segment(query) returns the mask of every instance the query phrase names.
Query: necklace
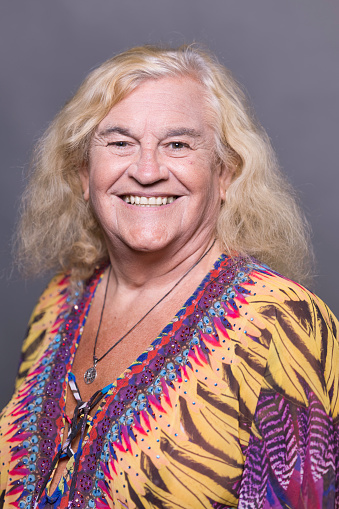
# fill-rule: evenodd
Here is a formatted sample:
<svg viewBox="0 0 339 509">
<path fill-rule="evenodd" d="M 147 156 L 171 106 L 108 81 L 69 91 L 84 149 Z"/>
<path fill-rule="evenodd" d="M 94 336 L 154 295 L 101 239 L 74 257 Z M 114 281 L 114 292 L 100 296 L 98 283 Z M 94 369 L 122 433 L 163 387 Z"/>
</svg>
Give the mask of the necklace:
<svg viewBox="0 0 339 509">
<path fill-rule="evenodd" d="M 96 355 L 96 347 L 103 316 L 107 295 L 111 271 L 111 266 L 110 266 L 108 274 L 104 297 L 104 299 L 95 340 L 93 354 L 93 366 L 88 369 L 84 374 L 84 379 L 86 384 L 91 384 L 95 380 L 97 375 L 97 371 L 96 367 L 98 363 L 108 355 L 118 344 L 122 342 L 124 338 L 132 332 L 163 300 L 172 292 L 191 271 L 195 268 L 212 249 L 216 241 L 215 238 L 212 244 L 205 252 L 186 272 L 173 286 L 170 290 L 157 301 L 135 324 L 115 343 L 99 358 Z"/>
</svg>

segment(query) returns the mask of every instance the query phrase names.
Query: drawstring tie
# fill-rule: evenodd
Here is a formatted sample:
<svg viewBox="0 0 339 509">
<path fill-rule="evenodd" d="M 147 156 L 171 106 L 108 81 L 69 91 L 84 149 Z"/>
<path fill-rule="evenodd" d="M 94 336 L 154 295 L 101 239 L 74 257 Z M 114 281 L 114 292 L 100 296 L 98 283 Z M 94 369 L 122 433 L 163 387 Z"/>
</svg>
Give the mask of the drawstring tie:
<svg viewBox="0 0 339 509">
<path fill-rule="evenodd" d="M 39 500 L 43 493 L 50 479 L 52 473 L 59 459 L 67 457 L 71 458 L 74 457 L 74 463 L 72 479 L 70 490 L 68 507 L 71 507 L 75 492 L 77 478 L 83 441 L 85 434 L 89 412 L 98 404 L 105 394 L 107 388 L 95 392 L 87 402 L 83 402 L 81 398 L 79 389 L 76 383 L 75 377 L 73 373 L 69 373 L 69 386 L 77 403 L 71 420 L 67 418 L 69 425 L 68 435 L 65 442 L 60 448 L 54 458 L 48 471 L 45 476 L 33 508 L 37 508 Z M 76 453 L 72 450 L 71 445 L 74 438 L 78 436 L 80 431 L 80 438 Z"/>
</svg>

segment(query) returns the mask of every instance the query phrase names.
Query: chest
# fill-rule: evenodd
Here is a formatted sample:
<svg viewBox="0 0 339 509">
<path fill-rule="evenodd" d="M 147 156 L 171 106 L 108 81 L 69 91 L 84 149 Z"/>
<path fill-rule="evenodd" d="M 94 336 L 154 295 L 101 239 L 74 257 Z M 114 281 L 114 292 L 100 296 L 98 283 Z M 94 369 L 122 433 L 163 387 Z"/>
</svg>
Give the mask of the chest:
<svg viewBox="0 0 339 509">
<path fill-rule="evenodd" d="M 227 313 L 227 303 L 222 304 L 219 294 L 208 297 L 203 293 L 190 301 L 156 339 L 135 335 L 133 343 L 135 349 L 141 348 L 141 354 L 120 351 L 121 362 L 128 364 L 116 368 L 117 377 L 112 369 L 113 362 L 119 363 L 119 357 L 102 362 L 102 380 L 115 381 L 96 410 L 83 441 L 79 466 L 75 481 L 75 492 L 86 508 L 90 500 L 109 499 L 111 504 L 133 507 L 132 500 L 137 500 L 136 507 L 147 507 L 153 496 L 158 501 L 169 492 L 175 504 L 185 500 L 185 508 L 198 508 L 197 500 L 204 500 L 207 477 L 218 492 L 218 499 L 235 500 L 221 479 L 237 479 L 241 475 L 243 460 L 238 430 L 241 425 L 238 404 L 237 384 L 228 382 L 234 378 L 234 366 L 244 361 L 237 357 L 235 349 L 236 339 L 219 318 L 208 312 L 218 301 Z M 35 458 L 31 472 L 38 485 L 61 442 L 65 416 L 65 395 L 68 369 L 72 368 L 80 379 L 83 362 L 91 360 L 86 350 L 92 351 L 84 340 L 85 329 L 76 351 L 74 332 L 85 325 L 70 315 L 58 331 L 64 342 L 57 341 L 57 334 L 41 361 L 41 373 L 45 373 L 41 395 L 37 394 L 38 383 L 27 381 L 18 406 L 27 409 L 30 395 L 35 406 L 30 411 L 36 408 L 34 426 L 28 433 L 27 458 Z M 73 479 L 72 464 L 69 460 L 66 470 L 64 489 L 69 490 Z M 249 402 L 246 420 L 250 420 L 256 402 L 255 397 Z M 251 389 L 254 395 L 260 391 L 260 372 Z M 178 491 L 177 478 L 188 488 Z M 264 352 L 258 352 L 258 367 L 264 356 Z M 31 420 L 25 409 L 25 422 Z M 129 364 L 129 355 L 133 356 L 133 361 Z M 94 337 L 90 333 L 88 342 Z M 249 437 L 243 437 L 244 444 Z"/>
<path fill-rule="evenodd" d="M 98 390 L 111 384 L 124 375 L 142 354 L 153 350 L 152 342 L 158 338 L 166 327 L 171 327 L 172 319 L 176 320 L 176 315 L 185 294 L 183 290 L 165 302 L 158 305 L 152 312 L 148 313 L 154 304 L 155 298 L 142 302 L 137 302 L 132 306 L 117 306 L 113 303 L 106 307 L 102 321 L 100 321 L 101 310 L 100 305 L 100 298 L 93 302 L 78 342 L 71 369 L 75 376 L 80 390 L 82 400 L 86 401 Z M 84 376 L 87 370 L 94 366 L 94 356 L 98 359 L 95 370 L 96 374 L 93 383 L 86 383 Z M 71 416 L 75 403 L 74 398 L 67 396 L 67 411 Z"/>
</svg>

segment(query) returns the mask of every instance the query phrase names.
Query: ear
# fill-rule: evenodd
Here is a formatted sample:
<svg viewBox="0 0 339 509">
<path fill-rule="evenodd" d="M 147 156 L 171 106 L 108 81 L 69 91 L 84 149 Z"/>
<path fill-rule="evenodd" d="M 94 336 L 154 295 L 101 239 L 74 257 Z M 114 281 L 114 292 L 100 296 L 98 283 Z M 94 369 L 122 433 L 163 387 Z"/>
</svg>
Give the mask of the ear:
<svg viewBox="0 0 339 509">
<path fill-rule="evenodd" d="M 84 165 L 79 169 L 79 173 L 84 200 L 87 201 L 89 200 L 89 172 L 88 167 Z"/>
<path fill-rule="evenodd" d="M 224 164 L 220 164 L 219 169 L 219 183 L 220 197 L 222 201 L 225 201 L 226 197 L 226 192 L 232 180 L 233 174 L 230 169 L 225 166 Z"/>
</svg>

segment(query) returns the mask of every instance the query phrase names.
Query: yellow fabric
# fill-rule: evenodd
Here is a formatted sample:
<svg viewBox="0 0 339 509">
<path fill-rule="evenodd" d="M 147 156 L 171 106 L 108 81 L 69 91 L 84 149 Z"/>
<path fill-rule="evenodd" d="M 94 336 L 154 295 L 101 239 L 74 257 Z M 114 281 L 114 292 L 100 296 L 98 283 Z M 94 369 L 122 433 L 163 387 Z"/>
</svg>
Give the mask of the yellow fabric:
<svg viewBox="0 0 339 509">
<path fill-rule="evenodd" d="M 302 448 L 307 447 L 295 431 L 315 403 L 321 408 L 324 430 L 337 430 L 339 409 L 338 395 L 339 377 L 338 322 L 323 302 L 309 291 L 262 266 L 249 266 L 242 281 L 221 282 L 220 267 L 209 275 L 204 286 L 159 339 L 155 347 L 147 353 L 147 359 L 134 363 L 113 385 L 88 432 L 82 455 L 87 458 L 98 437 L 96 428 L 112 411 L 115 400 L 132 381 L 163 349 L 168 352 L 167 363 L 171 350 L 171 342 L 185 336 L 185 325 L 197 308 L 202 309 L 212 291 L 208 285 L 213 283 L 229 290 L 229 300 L 214 299 L 205 306 L 204 323 L 198 334 L 200 343 L 189 346 L 189 365 L 183 366 L 181 375 L 165 386 L 159 405 L 150 397 L 151 417 L 141 411 L 139 424 L 133 426 L 134 439 L 125 426 L 123 438 L 113 439 L 103 434 L 103 445 L 107 443 L 108 459 L 98 463 L 99 472 L 103 472 L 104 478 L 98 485 L 106 495 L 96 501 L 98 507 L 154 508 L 212 509 L 218 503 L 222 507 L 290 507 L 294 509 L 304 507 L 320 508 L 325 496 L 316 482 L 319 474 L 312 465 L 318 453 L 309 451 L 303 456 Z M 17 493 L 8 493 L 13 484 L 9 477 L 12 444 L 6 439 L 14 436 L 16 429 L 13 415 L 24 402 L 35 372 L 47 347 L 57 333 L 72 302 L 67 302 L 69 280 L 58 275 L 51 282 L 37 304 L 30 321 L 28 336 L 24 343 L 16 390 L 12 400 L 2 413 L 0 424 L 2 436 L 0 440 L 1 472 L 0 493 L 7 492 L 3 508 L 14 507 L 18 499 Z M 265 414 L 265 398 L 275 404 L 274 410 L 277 421 L 276 440 L 284 444 L 289 451 L 283 459 L 265 454 L 272 445 L 263 423 L 272 418 Z M 338 455 L 335 451 L 322 468 L 325 479 L 332 479 Z M 253 478 L 253 470 L 258 462 L 269 462 L 272 473 L 268 477 L 263 470 L 261 481 Z M 308 475 L 312 481 L 318 501 L 305 503 L 309 490 Z M 211 312 L 220 301 L 229 325 Z M 309 420 L 309 431 L 304 430 L 311 441 L 317 420 L 316 416 Z M 284 490 L 292 505 L 282 505 L 279 488 Z M 291 423 L 287 428 L 279 427 L 288 413 Z M 209 324 L 218 333 L 217 338 L 206 330 Z M 268 506 L 268 484 L 274 493 Z M 301 482 L 299 467 L 300 458 L 304 461 Z M 67 495 L 57 507 L 67 507 Z M 263 455 L 259 461 L 255 451 L 260 450 Z M 245 505 L 256 499 L 255 506 Z M 282 461 L 286 471 L 280 472 Z"/>
</svg>

